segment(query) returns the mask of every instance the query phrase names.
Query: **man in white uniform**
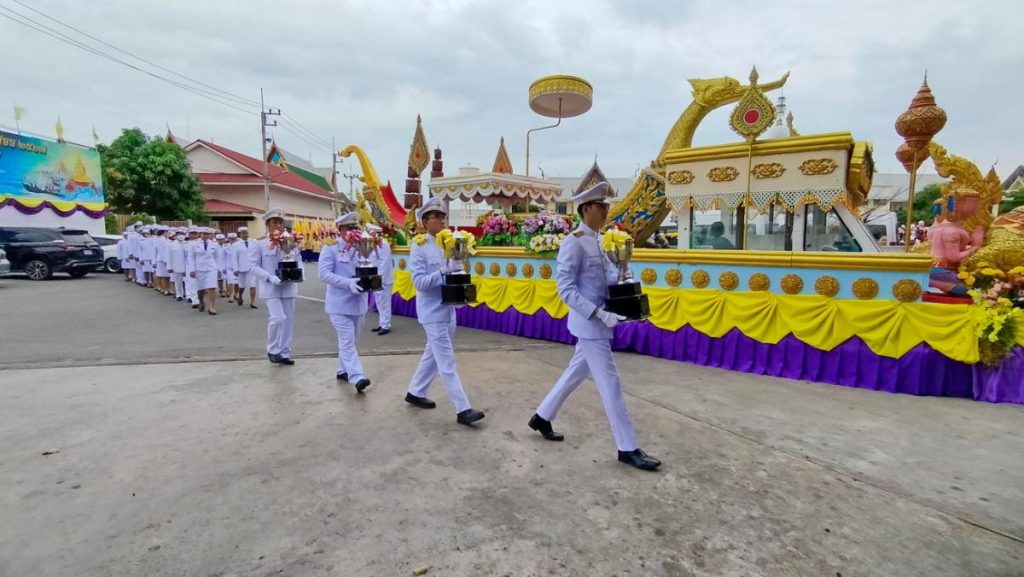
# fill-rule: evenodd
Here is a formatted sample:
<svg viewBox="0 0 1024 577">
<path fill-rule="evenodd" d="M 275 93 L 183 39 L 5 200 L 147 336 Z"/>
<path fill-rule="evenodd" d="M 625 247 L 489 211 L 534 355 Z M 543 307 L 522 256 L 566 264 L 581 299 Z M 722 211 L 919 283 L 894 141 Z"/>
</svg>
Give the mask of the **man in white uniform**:
<svg viewBox="0 0 1024 577">
<path fill-rule="evenodd" d="M 239 306 L 242 306 L 244 302 L 244 296 L 246 288 L 249 290 L 250 308 L 254 309 L 259 308 L 255 305 L 256 291 L 255 277 L 250 273 L 251 267 L 249 257 L 250 245 L 255 242 L 249 239 L 249 234 L 247 226 L 238 228 L 239 241 L 233 246 L 234 252 L 235 267 L 237 290 L 236 298 Z"/>
<path fill-rule="evenodd" d="M 268 328 L 267 351 L 270 362 L 286 365 L 295 364 L 291 358 L 294 321 L 295 298 L 298 293 L 298 284 L 293 282 L 284 282 L 276 275 L 277 265 L 284 256 L 279 246 L 271 244 L 269 235 L 284 230 L 284 211 L 279 208 L 271 208 L 263 216 L 269 236 L 252 243 L 249 255 L 251 273 L 259 282 L 259 296 L 265 301 L 268 311 Z M 301 256 L 297 245 L 291 253 L 294 260 L 301 263 Z"/>
<path fill-rule="evenodd" d="M 199 302 L 199 311 L 208 310 L 209 315 L 217 315 L 215 308 L 217 293 L 217 281 L 219 273 L 216 257 L 216 241 L 212 240 L 213 229 L 201 228 L 202 239 L 194 242 L 189 252 L 191 263 L 190 276 L 195 279 Z"/>
<path fill-rule="evenodd" d="M 320 281 L 327 285 L 325 309 L 337 333 L 339 353 L 336 375 L 338 380 L 344 380 L 355 386 L 357 392 L 361 392 L 371 384 L 364 372 L 356 346 L 356 341 L 361 331 L 368 306 L 368 296 L 360 286 L 355 271 L 359 257 L 355 249 L 339 238 L 339 243 L 323 247 L 320 254 L 318 268 Z M 359 229 L 359 215 L 355 212 L 350 212 L 335 220 L 337 228 L 343 233 Z"/>
<path fill-rule="evenodd" d="M 612 355 L 611 342 L 614 327 L 626 319 L 604 309 L 608 285 L 617 281 L 617 272 L 602 251 L 598 232 L 607 220 L 609 188 L 608 183 L 600 183 L 573 198 L 582 221 L 575 231 L 563 240 L 558 252 L 557 286 L 559 297 L 569 306 L 568 329 L 578 340 L 574 354 L 567 367 L 530 420 L 529 426 L 551 441 L 562 441 L 564 436 L 553 431 L 551 425 L 563 403 L 587 376 L 592 376 L 600 393 L 618 451 L 618 460 L 643 470 L 653 470 L 660 466 L 660 461 L 647 455 L 638 448 L 633 427 L 624 402 L 619 374 Z"/>
<path fill-rule="evenodd" d="M 417 236 L 410 249 L 410 270 L 417 293 L 416 300 L 417 317 L 426 332 L 427 343 L 419 364 L 413 376 L 405 399 L 407 403 L 426 409 L 436 408 L 436 403 L 425 396 L 435 375 L 440 374 L 449 398 L 455 406 L 458 424 L 469 425 L 484 418 L 483 412 L 472 409 L 463 388 L 456 366 L 453 345 L 453 338 L 456 327 L 455 306 L 441 302 L 442 287 L 448 267 L 434 236 L 446 227 L 447 211 L 438 198 L 429 198 L 417 212 L 417 217 L 426 230 L 426 234 Z"/>
<path fill-rule="evenodd" d="M 382 289 L 375 292 L 374 296 L 379 318 L 378 325 L 372 331 L 377 332 L 380 337 L 391 333 L 391 301 L 394 279 L 391 248 L 387 237 L 381 235 L 381 243 L 375 251 L 372 257 L 373 263 L 377 267 L 382 279 Z M 366 228 L 370 232 L 382 233 L 382 228 L 371 223 Z"/>
<path fill-rule="evenodd" d="M 235 254 L 236 250 L 234 245 L 237 241 L 237 234 L 232 232 L 226 235 L 226 241 L 224 245 L 224 251 L 222 256 L 224 268 L 222 272 L 225 278 L 226 295 L 229 300 L 233 300 L 237 292 L 235 266 Z"/>
</svg>

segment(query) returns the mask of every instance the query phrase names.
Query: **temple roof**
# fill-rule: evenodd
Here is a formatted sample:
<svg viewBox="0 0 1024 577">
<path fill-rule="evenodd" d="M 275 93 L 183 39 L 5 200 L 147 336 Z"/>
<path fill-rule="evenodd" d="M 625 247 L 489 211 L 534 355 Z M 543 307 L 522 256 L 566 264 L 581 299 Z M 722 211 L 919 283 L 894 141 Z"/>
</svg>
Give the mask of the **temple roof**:
<svg viewBox="0 0 1024 577">
<path fill-rule="evenodd" d="M 492 169 L 492 173 L 512 174 L 513 172 L 512 166 L 506 149 L 503 136 L 501 137 L 498 151 Z"/>
</svg>

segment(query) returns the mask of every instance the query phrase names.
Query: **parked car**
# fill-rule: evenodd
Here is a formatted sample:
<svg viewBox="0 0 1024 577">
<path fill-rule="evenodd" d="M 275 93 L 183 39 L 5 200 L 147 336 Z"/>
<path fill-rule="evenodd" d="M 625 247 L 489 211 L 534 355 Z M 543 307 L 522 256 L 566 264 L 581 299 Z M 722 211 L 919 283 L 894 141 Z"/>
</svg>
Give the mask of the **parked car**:
<svg viewBox="0 0 1024 577">
<path fill-rule="evenodd" d="M 11 269 L 11 265 L 10 261 L 6 257 L 6 252 L 0 248 L 0 277 L 6 276 L 10 273 Z"/>
<path fill-rule="evenodd" d="M 83 277 L 103 263 L 103 254 L 100 246 L 85 230 L 55 228 L 13 227 L 0 227 L 0 249 L 4 249 L 11 264 L 11 272 L 23 272 L 30 280 L 46 280 L 52 277 L 54 272 L 64 272 L 75 278 Z"/>
<path fill-rule="evenodd" d="M 119 235 L 105 235 L 92 235 L 95 241 L 100 245 L 103 252 L 103 263 L 99 269 L 109 273 L 118 273 L 122 272 L 120 261 L 117 254 L 117 242 L 123 237 Z"/>
</svg>

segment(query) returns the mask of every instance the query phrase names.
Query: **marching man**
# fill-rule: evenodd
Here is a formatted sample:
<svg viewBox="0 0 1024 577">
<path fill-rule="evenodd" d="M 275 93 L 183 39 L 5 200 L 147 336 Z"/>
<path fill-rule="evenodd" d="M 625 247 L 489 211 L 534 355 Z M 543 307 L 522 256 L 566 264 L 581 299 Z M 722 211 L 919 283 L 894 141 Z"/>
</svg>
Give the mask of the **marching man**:
<svg viewBox="0 0 1024 577">
<path fill-rule="evenodd" d="M 638 448 L 633 427 L 624 401 L 619 374 L 612 355 L 611 342 L 614 327 L 626 319 L 603 308 L 609 285 L 617 281 L 617 273 L 601 249 L 598 231 L 606 223 L 609 206 L 606 199 L 610 194 L 608 184 L 602 182 L 572 198 L 582 219 L 577 229 L 563 240 L 558 253 L 557 289 L 560 297 L 569 307 L 568 329 L 579 340 L 568 366 L 529 421 L 529 426 L 551 441 L 563 441 L 563 435 L 553 431 L 551 424 L 565 400 L 588 376 L 592 376 L 600 393 L 618 451 L 619 461 L 644 470 L 655 470 L 662 463 Z"/>
<path fill-rule="evenodd" d="M 387 237 L 383 236 L 381 227 L 371 223 L 366 227 L 369 232 L 375 232 L 381 235 L 381 243 L 375 250 L 373 260 L 382 278 L 382 289 L 374 293 L 379 320 L 378 325 L 372 331 L 377 332 L 379 336 L 383 336 L 391 332 L 391 299 L 394 281 L 394 277 L 391 248 Z"/>
<path fill-rule="evenodd" d="M 426 332 L 427 341 L 424 353 L 413 376 L 405 399 L 407 403 L 425 409 L 434 409 L 437 403 L 425 397 L 434 375 L 440 374 L 448 395 L 455 406 L 458 424 L 469 425 L 484 418 L 483 412 L 472 409 L 463 388 L 456 366 L 452 339 L 456 328 L 455 306 L 441 302 L 442 287 L 447 266 L 440 247 L 436 243 L 436 234 L 446 228 L 446 209 L 438 198 L 429 198 L 417 212 L 417 217 L 426 230 L 426 234 L 417 236 L 410 250 L 410 269 L 417 294 L 416 301 L 417 317 Z"/>
<path fill-rule="evenodd" d="M 355 212 L 350 212 L 336 219 L 335 224 L 342 235 L 336 244 L 322 247 L 318 268 L 320 281 L 327 285 L 325 309 L 337 333 L 339 350 L 336 376 L 338 380 L 344 380 L 354 385 L 357 392 L 362 393 L 371 383 L 364 373 L 356 346 L 356 341 L 361 330 L 368 307 L 368 298 L 363 288 L 359 286 L 359 278 L 355 276 L 355 269 L 358 263 L 358 255 L 355 248 L 344 243 L 343 238 L 345 233 L 359 229 L 359 215 Z"/>
<path fill-rule="evenodd" d="M 238 229 L 239 239 L 237 243 L 233 246 L 233 258 L 235 262 L 235 269 L 237 288 L 237 292 L 236 297 L 238 306 L 242 306 L 244 301 L 244 294 L 247 287 L 249 291 L 250 308 L 254 309 L 258 308 L 255 304 L 256 291 L 255 276 L 250 274 L 251 266 L 249 258 L 250 246 L 255 241 L 250 241 L 249 237 L 248 228 L 243 226 Z"/>
<path fill-rule="evenodd" d="M 262 217 L 268 232 L 268 237 L 251 243 L 252 247 L 249 254 L 250 272 L 259 281 L 259 296 L 265 301 L 268 312 L 268 330 L 267 351 L 270 362 L 285 365 L 293 365 L 295 361 L 291 358 L 293 334 L 295 298 L 298 293 L 297 283 L 291 282 L 283 283 L 277 275 L 277 265 L 285 255 L 277 244 L 271 244 L 270 234 L 283 232 L 284 226 L 284 211 L 279 208 L 271 208 Z M 297 246 L 292 250 L 292 256 L 297 262 L 301 262 L 300 252 Z"/>
<path fill-rule="evenodd" d="M 189 276 L 194 279 L 199 301 L 198 307 L 200 312 L 208 309 L 208 314 L 217 315 L 215 308 L 217 293 L 218 268 L 216 260 L 216 243 L 211 237 L 214 229 L 206 228 L 200 230 L 202 236 L 201 240 L 195 241 L 187 252 L 187 261 L 186 266 L 189 271 Z"/>
</svg>

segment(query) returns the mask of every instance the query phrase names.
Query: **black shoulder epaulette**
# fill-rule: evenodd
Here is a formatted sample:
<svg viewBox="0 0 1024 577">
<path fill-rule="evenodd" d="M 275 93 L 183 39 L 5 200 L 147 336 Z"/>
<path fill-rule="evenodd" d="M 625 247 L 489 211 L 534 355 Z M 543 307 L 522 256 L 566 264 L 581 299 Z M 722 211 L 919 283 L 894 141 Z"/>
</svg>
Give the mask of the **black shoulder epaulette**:
<svg viewBox="0 0 1024 577">
<path fill-rule="evenodd" d="M 574 236 L 578 238 L 583 236 L 584 234 L 585 233 L 581 230 L 578 229 L 572 233 L 573 235 Z"/>
</svg>

